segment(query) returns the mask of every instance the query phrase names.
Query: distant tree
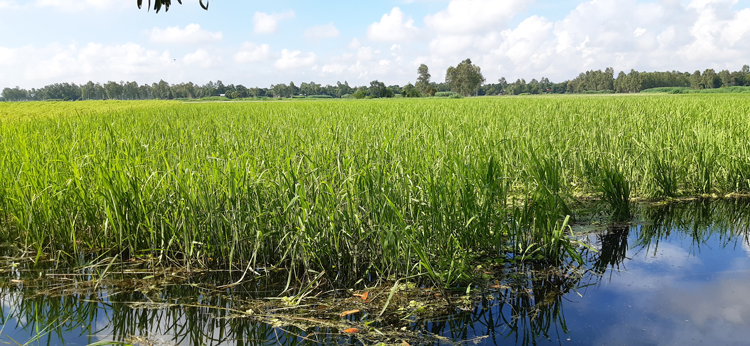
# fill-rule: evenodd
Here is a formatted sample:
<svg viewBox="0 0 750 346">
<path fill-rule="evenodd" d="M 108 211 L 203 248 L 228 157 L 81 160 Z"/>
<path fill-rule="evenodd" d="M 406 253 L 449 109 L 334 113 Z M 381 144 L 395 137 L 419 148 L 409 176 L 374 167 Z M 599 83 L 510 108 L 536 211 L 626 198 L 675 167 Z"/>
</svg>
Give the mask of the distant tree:
<svg viewBox="0 0 750 346">
<path fill-rule="evenodd" d="M 736 72 L 736 75 L 735 80 L 737 84 L 741 86 L 746 85 L 750 85 L 750 66 L 744 64 L 741 70 Z"/>
<path fill-rule="evenodd" d="M 699 70 L 697 70 L 689 77 L 691 88 L 696 89 L 703 89 L 706 87 L 705 86 L 702 79 L 701 74 Z"/>
<path fill-rule="evenodd" d="M 154 0 L 153 4 L 153 9 L 158 13 L 161 9 L 163 7 L 166 13 L 171 5 L 171 0 Z M 203 0 L 199 0 L 199 4 L 204 10 L 208 10 L 209 0 L 206 0 L 205 5 Z M 137 5 L 140 10 L 142 8 L 143 0 L 137 0 Z M 148 0 L 148 4 L 147 9 L 151 9 L 151 0 Z M 181 4 L 182 4 L 182 0 L 176 0 Z"/>
<path fill-rule="evenodd" d="M 105 97 L 105 92 L 101 84 L 97 83 L 95 84 L 91 81 L 90 81 L 84 85 L 81 85 L 81 98 L 84 100 L 103 100 Z"/>
<path fill-rule="evenodd" d="M 518 95 L 523 93 L 527 93 L 529 92 L 528 87 L 525 80 L 523 79 L 519 79 L 515 82 L 510 84 L 506 87 L 507 94 L 512 95 Z"/>
<path fill-rule="evenodd" d="M 248 96 L 256 98 L 260 96 L 260 88 L 255 87 L 253 88 L 249 88 L 248 91 Z"/>
<path fill-rule="evenodd" d="M 2 91 L 2 98 L 6 101 L 23 101 L 29 99 L 29 94 L 27 90 L 19 88 L 17 85 L 14 89 L 8 88 L 4 88 Z"/>
<path fill-rule="evenodd" d="M 499 86 L 500 90 L 500 92 L 504 92 L 508 85 L 508 84 L 505 77 L 501 77 L 498 81 Z"/>
<path fill-rule="evenodd" d="M 235 87 L 235 91 L 237 92 L 239 96 L 237 97 L 241 98 L 244 98 L 249 96 L 248 91 L 248 89 L 243 85 L 240 84 Z"/>
<path fill-rule="evenodd" d="M 615 92 L 620 93 L 626 92 L 627 91 L 626 86 L 626 82 L 627 76 L 624 71 L 620 71 L 617 77 L 614 81 L 614 88 Z"/>
<path fill-rule="evenodd" d="M 316 84 L 315 82 L 306 83 L 304 82 L 300 85 L 299 89 L 299 93 L 302 95 L 320 95 L 324 94 L 324 88 L 322 88 L 320 84 Z"/>
<path fill-rule="evenodd" d="M 292 89 L 288 86 L 285 84 L 281 83 L 281 84 L 272 85 L 271 88 L 272 92 L 275 97 L 284 97 L 288 98 L 292 96 Z"/>
<path fill-rule="evenodd" d="M 122 85 L 123 87 L 123 95 L 125 99 L 131 100 L 135 100 L 139 99 L 139 87 L 137 83 L 137 82 L 132 81 L 134 82 L 127 82 Z"/>
<path fill-rule="evenodd" d="M 215 84 L 215 95 L 213 96 L 218 96 L 226 93 L 226 87 L 221 80 L 217 80 L 217 81 Z"/>
<path fill-rule="evenodd" d="M 715 88 L 719 88 L 721 85 L 721 79 L 717 73 L 712 69 L 706 69 L 703 73 L 703 82 L 704 88 L 709 88 L 707 89 Z"/>
<path fill-rule="evenodd" d="M 287 97 L 291 97 L 300 93 L 300 89 L 296 86 L 295 85 L 293 81 L 289 83 L 288 89 L 289 87 L 289 96 Z"/>
<path fill-rule="evenodd" d="M 605 71 L 597 70 L 589 70 L 584 73 L 580 73 L 578 77 L 570 81 L 568 92 L 572 92 L 579 93 L 587 91 L 599 91 L 614 90 L 614 69 L 610 67 L 605 69 Z"/>
<path fill-rule="evenodd" d="M 375 80 L 370 83 L 370 86 L 368 92 L 369 95 L 378 98 L 384 98 L 393 97 L 394 95 L 393 91 L 389 88 L 385 86 L 385 83 Z"/>
<path fill-rule="evenodd" d="M 117 100 L 122 99 L 123 89 L 122 85 L 116 82 L 112 81 L 109 81 L 103 86 L 106 94 L 107 99 L 112 100 Z"/>
<path fill-rule="evenodd" d="M 451 90 L 464 96 L 469 96 L 472 94 L 476 94 L 479 88 L 485 80 L 480 68 L 472 63 L 470 59 L 466 59 L 455 67 L 452 66 L 447 69 L 446 74 L 446 83 L 450 86 Z"/>
<path fill-rule="evenodd" d="M 354 88 L 350 87 L 347 81 L 343 83 L 337 81 L 337 83 L 336 88 L 337 88 L 335 96 L 340 97 L 344 95 L 353 93 L 354 89 Z"/>
<path fill-rule="evenodd" d="M 351 95 L 355 98 L 358 99 L 362 99 L 366 97 L 367 95 L 367 88 L 363 87 L 359 88 Z"/>
<path fill-rule="evenodd" d="M 422 95 L 419 89 L 414 86 L 410 83 L 408 84 L 402 88 L 402 93 L 401 93 L 403 97 L 407 97 L 411 98 L 416 97 L 421 97 Z"/>
<path fill-rule="evenodd" d="M 153 83 L 152 86 L 152 91 L 155 98 L 160 99 L 170 99 L 172 98 L 170 85 L 166 82 L 164 80 L 160 80 L 159 83 Z M 211 95 L 206 95 L 209 96 Z"/>
<path fill-rule="evenodd" d="M 153 91 L 152 86 L 148 85 L 149 84 L 146 84 L 139 86 L 139 98 L 142 99 L 155 99 Z"/>
<path fill-rule="evenodd" d="M 415 85 L 421 93 L 426 93 L 427 89 L 430 85 L 430 80 L 431 76 L 428 66 L 422 63 L 418 68 L 418 76 L 417 81 Z"/>
</svg>

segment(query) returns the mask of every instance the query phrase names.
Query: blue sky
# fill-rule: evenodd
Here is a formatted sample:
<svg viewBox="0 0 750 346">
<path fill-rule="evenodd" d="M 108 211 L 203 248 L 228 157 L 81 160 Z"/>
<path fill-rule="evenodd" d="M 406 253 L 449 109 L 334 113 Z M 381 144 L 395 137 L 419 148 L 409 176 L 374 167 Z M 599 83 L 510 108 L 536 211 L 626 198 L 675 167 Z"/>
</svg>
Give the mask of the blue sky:
<svg viewBox="0 0 750 346">
<path fill-rule="evenodd" d="M 503 0 L 296 1 L 241 1 L 211 0 L 209 11 L 203 11 L 194 0 L 186 0 L 159 14 L 137 9 L 135 0 L 0 0 L 0 86 L 39 87 L 50 83 L 122 80 L 149 83 L 163 79 L 171 83 L 192 81 L 200 84 L 217 79 L 230 83 L 265 87 L 278 83 L 313 81 L 324 84 L 347 81 L 360 86 L 375 80 L 402 85 L 415 80 L 417 67 L 423 62 L 429 66 L 434 80 L 443 81 L 445 68 L 468 58 L 481 67 L 489 83 L 503 77 L 509 80 L 547 77 L 556 82 L 575 77 L 580 71 L 613 67 L 617 70 L 703 70 L 707 68 L 737 70 L 750 61 L 750 0 L 597 0 L 593 1 Z"/>
</svg>

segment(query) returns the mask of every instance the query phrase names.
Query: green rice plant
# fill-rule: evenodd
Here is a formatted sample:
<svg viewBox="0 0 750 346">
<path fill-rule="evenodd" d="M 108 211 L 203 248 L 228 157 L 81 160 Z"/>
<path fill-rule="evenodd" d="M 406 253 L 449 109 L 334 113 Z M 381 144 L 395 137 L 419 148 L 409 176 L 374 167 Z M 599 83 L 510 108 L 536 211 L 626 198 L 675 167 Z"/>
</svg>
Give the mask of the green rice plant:
<svg viewBox="0 0 750 346">
<path fill-rule="evenodd" d="M 575 198 L 594 194 L 611 195 L 611 208 L 623 217 L 628 198 L 748 191 L 750 120 L 745 114 L 750 102 L 739 95 L 651 96 L 549 96 L 529 98 L 404 99 L 360 101 L 298 100 L 280 102 L 208 103 L 93 101 L 62 103 L 33 102 L 0 104 L 0 239 L 42 257 L 54 256 L 61 260 L 89 251 L 124 258 L 148 255 L 157 265 L 178 264 L 190 268 L 220 268 L 243 272 L 273 267 L 285 269 L 291 280 L 311 280 L 324 271 L 328 280 L 344 286 L 362 279 L 394 279 L 427 273 L 422 261 L 453 285 L 466 283 L 471 264 L 488 258 L 513 256 L 554 261 L 567 236 L 561 225 L 567 216 L 575 217 Z"/>
<path fill-rule="evenodd" d="M 714 187 L 714 177 L 716 168 L 717 152 L 715 144 L 711 139 L 705 138 L 706 132 L 698 132 L 696 135 L 696 141 L 695 150 L 692 152 L 693 168 L 689 173 L 689 178 L 688 183 L 695 192 L 704 194 L 712 192 Z"/>
<path fill-rule="evenodd" d="M 630 207 L 630 196 L 631 192 L 629 183 L 622 172 L 617 169 L 605 164 L 600 170 L 599 174 L 598 189 L 601 195 L 601 199 L 608 204 L 611 211 L 611 218 L 615 221 L 625 221 L 629 220 L 631 216 Z"/>
<path fill-rule="evenodd" d="M 667 151 L 665 150 L 659 152 L 653 151 L 650 156 L 650 172 L 652 176 L 653 187 L 651 191 L 653 191 L 653 195 L 657 197 L 673 197 L 677 195 L 678 185 L 678 168 L 669 161 L 671 161 L 668 156 L 663 154 Z"/>
</svg>

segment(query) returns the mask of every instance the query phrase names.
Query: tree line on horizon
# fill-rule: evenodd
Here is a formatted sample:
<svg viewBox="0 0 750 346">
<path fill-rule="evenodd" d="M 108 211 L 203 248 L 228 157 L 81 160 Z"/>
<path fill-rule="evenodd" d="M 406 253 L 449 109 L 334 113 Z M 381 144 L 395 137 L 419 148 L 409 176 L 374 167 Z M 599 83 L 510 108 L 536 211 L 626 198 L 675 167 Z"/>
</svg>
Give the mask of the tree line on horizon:
<svg viewBox="0 0 750 346">
<path fill-rule="evenodd" d="M 418 77 L 414 84 L 386 86 L 384 82 L 375 80 L 364 86 L 350 86 L 348 82 L 324 85 L 313 82 L 302 82 L 298 87 L 294 82 L 275 84 L 267 88 L 231 84 L 226 85 L 220 80 L 200 85 L 191 82 L 174 84 L 161 80 L 157 83 L 139 85 L 135 82 L 108 82 L 103 84 L 90 81 L 86 84 L 64 83 L 51 84 L 38 89 L 4 88 L 0 96 L 0 101 L 34 101 L 57 100 L 65 101 L 86 100 L 138 100 L 161 99 L 198 99 L 210 97 L 224 97 L 228 99 L 261 98 L 320 97 L 333 98 L 371 98 L 445 96 L 452 95 L 469 96 L 561 93 L 635 93 L 648 89 L 663 87 L 680 87 L 696 89 L 707 89 L 738 86 L 750 86 L 750 67 L 745 65 L 738 71 L 723 70 L 717 73 L 712 69 L 692 72 L 641 72 L 632 70 L 628 73 L 621 72 L 615 77 L 613 68 L 586 71 L 571 80 L 555 83 L 544 77 L 527 82 L 523 78 L 510 83 L 501 77 L 497 83 L 487 83 L 478 66 L 467 59 L 447 69 L 445 82 L 433 82 L 427 65 L 421 64 L 417 70 Z"/>
</svg>

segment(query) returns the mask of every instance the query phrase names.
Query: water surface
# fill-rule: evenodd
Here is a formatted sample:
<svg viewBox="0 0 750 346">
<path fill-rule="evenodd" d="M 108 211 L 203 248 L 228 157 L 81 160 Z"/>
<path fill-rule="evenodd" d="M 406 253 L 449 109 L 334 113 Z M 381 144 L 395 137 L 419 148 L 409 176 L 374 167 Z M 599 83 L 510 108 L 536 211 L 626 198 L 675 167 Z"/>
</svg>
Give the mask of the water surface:
<svg viewBox="0 0 750 346">
<path fill-rule="evenodd" d="M 471 308 L 425 319 L 411 318 L 401 322 L 412 345 L 420 336 L 425 344 L 533 345 L 555 344 L 578 345 L 678 345 L 695 344 L 746 345 L 750 339 L 750 221 L 750 203 L 742 200 L 711 201 L 700 200 L 660 206 L 641 206 L 633 222 L 627 225 L 601 227 L 578 237 L 585 237 L 597 251 L 585 251 L 586 269 L 564 268 L 549 271 L 533 266 L 510 268 L 498 285 L 476 285 L 473 292 L 481 291 L 481 296 Z M 49 345 L 83 345 L 102 340 L 113 340 L 147 344 L 181 345 L 364 344 L 384 339 L 345 335 L 335 328 L 279 323 L 262 323 L 246 318 L 228 318 L 237 312 L 202 306 L 244 308 L 240 301 L 271 293 L 270 289 L 257 282 L 230 290 L 224 295 L 210 295 L 198 285 L 192 286 L 183 282 L 157 290 L 138 285 L 77 293 L 72 283 L 65 294 L 41 294 L 45 287 L 28 288 L 22 283 L 10 283 L 2 287 L 2 329 L 0 343 Z M 22 278 L 11 270 L 6 270 L 6 280 Z M 371 315 L 357 314 L 350 319 L 372 319 Z M 163 305 L 172 299 L 175 305 Z"/>
</svg>

